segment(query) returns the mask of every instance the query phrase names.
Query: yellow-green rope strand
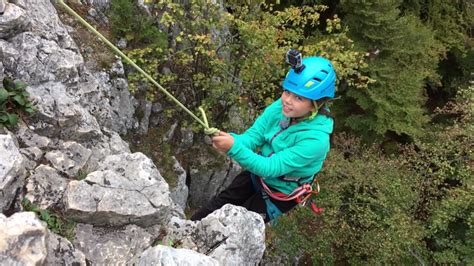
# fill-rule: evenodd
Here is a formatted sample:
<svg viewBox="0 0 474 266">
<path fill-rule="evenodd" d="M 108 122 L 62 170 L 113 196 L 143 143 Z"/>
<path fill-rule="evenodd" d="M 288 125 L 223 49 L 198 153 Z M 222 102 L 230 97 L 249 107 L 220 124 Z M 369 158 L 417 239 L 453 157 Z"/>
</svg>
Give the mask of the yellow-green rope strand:
<svg viewBox="0 0 474 266">
<path fill-rule="evenodd" d="M 203 117 L 203 118 L 205 125 L 205 134 L 210 135 L 215 135 L 220 131 L 216 128 L 210 128 L 207 119 L 207 117 L 203 108 L 201 107 L 199 107 L 199 111 L 200 110 Z"/>
<path fill-rule="evenodd" d="M 218 130 L 214 128 L 209 128 L 207 121 L 205 123 L 180 102 L 157 82 L 147 73 L 143 70 L 119 49 L 114 45 L 106 38 L 78 14 L 71 8 L 61 0 L 56 1 L 70 14 L 76 18 L 86 27 L 96 35 L 116 53 L 122 57 L 122 58 L 136 69 L 163 92 L 166 95 L 176 103 L 180 107 L 184 110 L 190 115 L 205 128 L 205 132 L 211 134 L 218 132 Z M 203 118 L 207 120 L 207 119 L 204 113 Z M 201 109 L 201 113 L 205 111 Z"/>
</svg>

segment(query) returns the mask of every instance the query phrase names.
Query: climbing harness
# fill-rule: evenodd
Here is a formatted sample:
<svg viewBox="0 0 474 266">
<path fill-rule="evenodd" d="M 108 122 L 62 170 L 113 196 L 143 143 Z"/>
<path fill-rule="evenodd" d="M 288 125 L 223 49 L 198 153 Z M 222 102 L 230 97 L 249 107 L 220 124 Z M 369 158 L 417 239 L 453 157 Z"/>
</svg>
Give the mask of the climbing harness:
<svg viewBox="0 0 474 266">
<path fill-rule="evenodd" d="M 317 207 L 315 203 L 310 199 L 311 195 L 317 195 L 320 190 L 319 184 L 316 180 L 317 188 L 315 191 L 313 188 L 314 180 L 311 184 L 309 183 L 305 183 L 295 189 L 289 194 L 285 194 L 281 192 L 273 191 L 266 185 L 262 178 L 251 173 L 251 178 L 253 186 L 255 191 L 260 191 L 264 200 L 266 205 L 267 213 L 269 219 L 275 226 L 278 217 L 282 214 L 281 210 L 269 199 L 272 198 L 279 201 L 294 201 L 301 206 L 305 206 L 309 205 L 312 211 L 316 214 L 321 214 L 324 210 L 323 208 Z"/>
<path fill-rule="evenodd" d="M 209 127 L 209 126 L 205 112 L 200 106 L 199 109 L 203 117 L 203 120 L 200 119 L 170 93 L 165 89 L 147 73 L 142 69 L 134 62 L 92 26 L 71 8 L 62 0 L 57 0 L 58 3 L 71 15 L 78 19 L 82 24 L 96 35 L 117 54 L 123 58 L 127 62 L 131 65 L 151 82 L 156 86 L 167 96 L 199 123 L 204 127 L 205 134 L 209 135 L 213 135 L 219 132 L 218 128 L 213 128 Z"/>
</svg>

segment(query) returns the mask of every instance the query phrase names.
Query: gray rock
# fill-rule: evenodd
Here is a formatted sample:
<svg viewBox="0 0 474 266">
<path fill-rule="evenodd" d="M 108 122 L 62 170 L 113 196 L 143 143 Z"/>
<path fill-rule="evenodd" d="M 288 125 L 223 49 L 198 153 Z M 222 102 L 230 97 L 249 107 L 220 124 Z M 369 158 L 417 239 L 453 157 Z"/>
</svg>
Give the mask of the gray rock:
<svg viewBox="0 0 474 266">
<path fill-rule="evenodd" d="M 0 61 L 0 80 L 4 81 L 3 80 L 5 76 L 3 63 Z M 3 84 L 1 82 L 0 84 L 0 88 L 3 88 Z"/>
<path fill-rule="evenodd" d="M 29 148 L 24 148 L 20 149 L 20 152 L 29 159 L 34 161 L 37 162 L 43 157 L 44 153 L 42 150 L 37 147 L 27 147 Z"/>
<path fill-rule="evenodd" d="M 181 128 L 181 138 L 180 149 L 184 149 L 185 150 L 191 148 L 193 144 L 194 133 L 193 133 L 192 129 L 188 128 Z"/>
<path fill-rule="evenodd" d="M 16 73 L 17 78 L 31 85 L 36 85 L 40 83 L 49 81 L 74 82 L 78 82 L 78 70 L 82 67 L 84 62 L 82 56 L 76 52 L 67 48 L 63 48 L 54 40 L 46 40 L 37 35 L 35 35 L 31 32 L 23 32 L 11 38 L 11 43 L 21 55 L 16 58 L 16 64 L 5 64 L 5 68 L 12 73 Z"/>
<path fill-rule="evenodd" d="M 247 117 L 243 116 L 242 112 L 238 109 L 236 105 L 232 105 L 229 110 L 228 112 L 228 116 L 231 128 L 238 129 L 239 131 L 245 128 L 245 124 L 244 120 L 248 121 L 249 119 L 249 117 Z"/>
<path fill-rule="evenodd" d="M 31 23 L 30 31 L 43 39 L 56 41 L 60 46 L 61 48 L 73 50 L 77 52 L 78 49 L 68 32 L 66 28 L 59 19 L 56 8 L 53 6 L 52 1 L 38 0 L 15 0 L 20 7 L 24 8 Z M 61 60 L 71 60 L 71 58 L 64 58 Z"/>
<path fill-rule="evenodd" d="M 12 215 L 11 217 L 7 218 L 2 214 L 0 213 L 0 242 L 0 260 L 3 265 L 43 265 L 47 256 L 47 247 L 46 240 L 48 232 L 45 224 L 38 219 L 34 213 L 30 212 L 20 212 Z"/>
<path fill-rule="evenodd" d="M 163 142 L 169 142 L 174 136 L 176 129 L 178 125 L 178 122 L 176 122 L 172 124 L 167 132 L 166 132 L 164 137 L 163 138 Z"/>
<path fill-rule="evenodd" d="M 44 136 L 41 136 L 37 134 L 32 130 L 28 128 L 25 124 L 21 123 L 20 125 L 19 123 L 19 128 L 16 132 L 16 135 L 20 142 L 29 147 L 44 148 L 49 146 L 52 142 L 50 139 Z"/>
<path fill-rule="evenodd" d="M 47 251 L 48 249 L 45 265 L 66 265 L 83 266 L 87 265 L 86 258 L 84 254 L 79 250 L 74 247 L 67 239 L 56 234 L 50 231 L 47 237 Z"/>
<path fill-rule="evenodd" d="M 175 162 L 173 166 L 174 172 L 178 174 L 177 183 L 177 184 L 170 192 L 170 196 L 176 204 L 184 212 L 184 210 L 186 207 L 189 190 L 186 184 L 186 176 L 187 176 L 185 171 L 180 164 L 173 155 L 172 157 Z"/>
<path fill-rule="evenodd" d="M 59 174 L 55 169 L 49 166 L 45 165 L 40 165 L 34 170 L 32 174 L 28 179 L 26 187 L 26 197 L 29 201 L 33 203 L 42 209 L 46 209 L 58 204 L 61 200 L 68 184 L 68 180 L 61 176 Z"/>
<path fill-rule="evenodd" d="M 26 160 L 25 167 L 27 170 L 31 170 L 35 169 L 39 161 L 43 156 L 44 152 L 40 149 L 37 147 L 27 147 L 29 148 L 24 148 L 20 149 L 21 154 L 24 155 L 24 156 Z"/>
<path fill-rule="evenodd" d="M 40 85 L 33 86 L 29 86 L 27 90 L 36 103 L 37 116 L 40 121 L 32 123 L 36 132 L 43 136 L 56 137 L 73 140 L 86 140 L 91 138 L 95 138 L 101 135 L 102 133 L 96 119 L 86 110 L 77 103 L 77 98 L 66 92 L 66 88 L 63 83 L 53 82 L 48 82 Z"/>
<path fill-rule="evenodd" d="M 28 21 L 25 10 L 18 6 L 11 3 L 6 3 L 2 15 L 0 15 L 0 38 L 7 39 L 26 29 L 28 25 Z"/>
<path fill-rule="evenodd" d="M 145 0 L 137 0 L 137 3 L 138 7 L 145 11 L 148 16 L 151 16 L 150 4 L 145 3 Z"/>
<path fill-rule="evenodd" d="M 138 117 L 140 125 L 139 124 L 138 132 L 141 134 L 146 134 L 148 131 L 149 125 L 149 121 L 152 108 L 152 104 L 151 102 L 146 100 L 142 100 L 139 105 L 138 110 L 140 114 L 140 117 Z"/>
<path fill-rule="evenodd" d="M 8 209 L 13 200 L 14 199 L 18 189 L 22 187 L 24 182 L 26 173 L 25 168 L 25 161 L 18 148 L 12 136 L 8 134 L 0 135 L 0 209 L 2 212 Z"/>
<path fill-rule="evenodd" d="M 124 77 L 125 73 L 122 61 L 120 59 L 116 59 L 118 60 L 114 63 L 109 71 L 112 76 L 117 76 Z"/>
<path fill-rule="evenodd" d="M 87 224 L 77 224 L 75 232 L 74 246 L 83 252 L 92 265 L 125 265 L 137 254 L 139 254 L 149 247 L 150 247 L 154 239 L 152 235 L 148 233 L 143 229 L 135 225 L 129 225 L 124 228 L 114 228 L 113 230 L 106 228 L 97 227 Z"/>
<path fill-rule="evenodd" d="M 156 102 L 152 104 L 152 112 L 153 114 L 157 114 L 163 111 L 163 107 L 161 103 L 157 102 Z"/>
<path fill-rule="evenodd" d="M 131 223 L 142 225 L 148 225 L 157 224 L 168 219 L 170 213 L 177 209 L 169 195 L 169 187 L 151 160 L 141 153 L 112 155 L 107 157 L 98 170 L 87 175 L 86 179 L 82 181 L 71 181 L 68 186 L 65 199 L 66 212 L 79 221 L 97 225 L 123 225 Z"/>
<path fill-rule="evenodd" d="M 3 15 L 5 11 L 6 7 L 8 4 L 7 0 L 0 0 L 0 14 Z"/>
<path fill-rule="evenodd" d="M 109 74 L 105 72 L 100 72 L 86 76 L 84 81 L 80 83 L 77 87 L 73 87 L 69 90 L 76 95 L 82 106 L 86 108 L 97 120 L 101 126 L 117 132 L 121 134 L 134 126 L 135 121 L 133 117 L 135 110 L 136 101 L 131 95 L 128 89 L 128 84 L 126 80 L 120 77 L 111 78 Z M 113 71 L 120 71 L 117 65 Z"/>
<path fill-rule="evenodd" d="M 94 8 L 90 8 L 88 11 L 88 15 L 92 17 L 93 18 L 97 17 L 98 13 L 97 12 Z"/>
<path fill-rule="evenodd" d="M 104 134 L 97 143 L 93 142 L 88 142 L 87 144 L 92 153 L 88 161 L 84 170 L 88 173 L 98 170 L 103 161 L 107 156 L 112 155 L 124 153 L 130 153 L 130 149 L 128 143 L 121 139 L 121 138 L 117 133 L 104 128 L 103 131 Z"/>
<path fill-rule="evenodd" d="M 117 43 L 116 46 L 121 49 L 125 49 L 127 46 L 127 40 L 124 38 L 120 38 Z"/>
<path fill-rule="evenodd" d="M 92 151 L 86 148 L 80 144 L 72 141 L 67 141 L 60 144 L 60 150 L 51 151 L 46 153 L 45 158 L 51 163 L 53 167 L 65 174 L 70 178 L 75 178 L 80 170 L 83 170 L 91 155 Z"/>
<path fill-rule="evenodd" d="M 258 265 L 263 255 L 265 248 L 265 226 L 262 217 L 256 213 L 249 211 L 242 207 L 226 204 L 220 209 L 215 211 L 199 222 L 186 221 L 176 217 L 172 218 L 168 224 L 168 233 L 163 241 L 180 242 L 183 248 L 193 249 L 199 252 L 207 255 L 217 260 L 221 265 Z"/>
<path fill-rule="evenodd" d="M 132 261 L 133 265 L 143 266 L 154 265 L 185 266 L 202 265 L 200 266 L 215 265 L 220 265 L 218 261 L 210 257 L 192 250 L 186 249 L 177 249 L 170 247 L 161 245 L 157 245 L 148 249 Z"/>
<path fill-rule="evenodd" d="M 197 206 L 202 206 L 214 196 L 226 188 L 232 181 L 235 177 L 242 169 L 239 164 L 226 157 L 224 165 L 219 169 L 199 169 L 196 167 L 190 168 L 190 187 L 189 185 L 190 195 L 189 200 L 192 205 Z M 210 165 L 208 157 L 200 157 L 195 160 L 200 163 L 196 163 L 193 165 Z"/>
<path fill-rule="evenodd" d="M 109 132 L 105 132 L 109 135 L 108 141 L 111 153 L 111 154 L 130 153 L 130 151 L 129 144 L 122 139 L 116 132 L 111 131 Z"/>
<path fill-rule="evenodd" d="M 91 5 L 99 10 L 104 11 L 108 9 L 110 5 L 111 1 L 112 0 L 79 0 L 84 4 Z"/>
</svg>

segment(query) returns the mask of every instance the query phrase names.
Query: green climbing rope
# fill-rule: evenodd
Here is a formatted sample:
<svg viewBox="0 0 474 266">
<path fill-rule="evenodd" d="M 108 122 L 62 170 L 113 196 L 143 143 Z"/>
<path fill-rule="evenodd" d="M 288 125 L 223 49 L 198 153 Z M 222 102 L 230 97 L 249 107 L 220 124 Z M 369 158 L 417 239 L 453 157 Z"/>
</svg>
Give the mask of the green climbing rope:
<svg viewBox="0 0 474 266">
<path fill-rule="evenodd" d="M 216 128 L 210 128 L 204 111 L 200 106 L 199 109 L 202 114 L 204 121 L 200 119 L 178 100 L 170 93 L 165 89 L 147 73 L 142 69 L 126 55 L 99 32 L 71 8 L 62 0 L 57 0 L 58 3 L 70 14 L 76 18 L 86 27 L 96 35 L 116 53 L 119 55 L 127 62 L 131 65 L 157 87 L 180 107 L 184 110 L 199 123 L 204 127 L 204 132 L 209 135 L 214 135 L 220 131 Z"/>
</svg>

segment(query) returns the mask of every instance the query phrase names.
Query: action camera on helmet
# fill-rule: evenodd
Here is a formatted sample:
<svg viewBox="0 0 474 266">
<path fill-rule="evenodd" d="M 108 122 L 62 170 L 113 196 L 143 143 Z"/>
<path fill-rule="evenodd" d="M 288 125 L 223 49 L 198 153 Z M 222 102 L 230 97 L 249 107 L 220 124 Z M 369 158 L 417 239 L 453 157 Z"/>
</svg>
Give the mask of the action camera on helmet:
<svg viewBox="0 0 474 266">
<path fill-rule="evenodd" d="M 305 67 L 304 63 L 303 65 L 302 62 L 302 54 L 298 51 L 295 49 L 289 49 L 287 53 L 286 54 L 286 62 L 289 63 L 296 73 L 300 73 Z"/>
</svg>

